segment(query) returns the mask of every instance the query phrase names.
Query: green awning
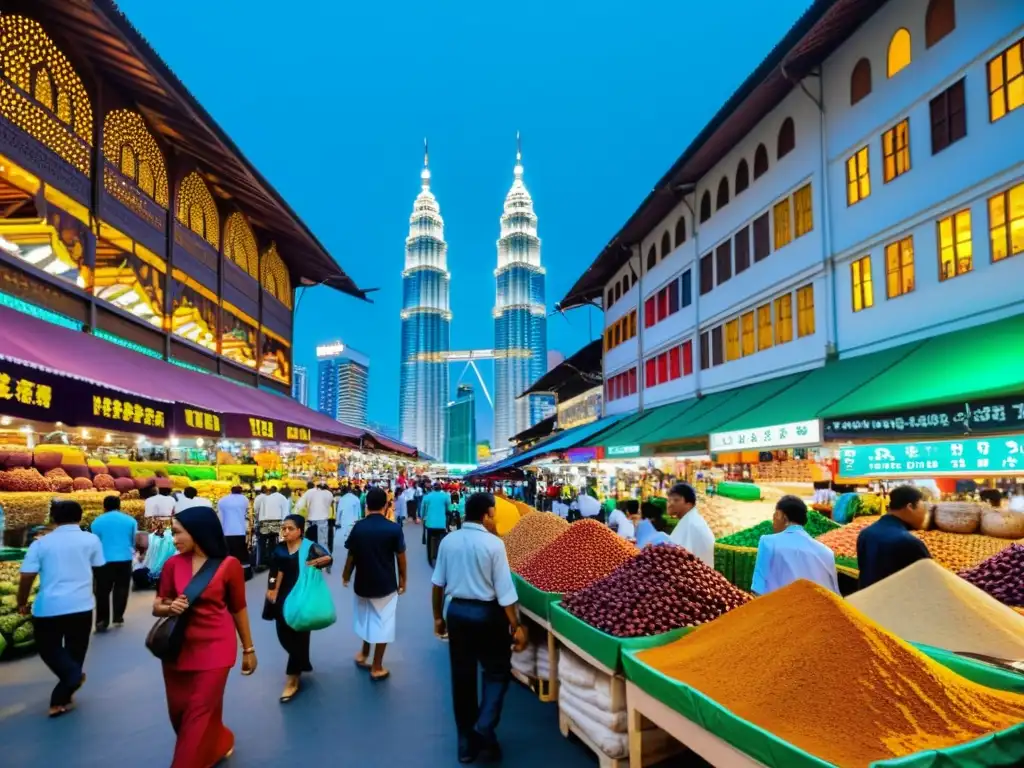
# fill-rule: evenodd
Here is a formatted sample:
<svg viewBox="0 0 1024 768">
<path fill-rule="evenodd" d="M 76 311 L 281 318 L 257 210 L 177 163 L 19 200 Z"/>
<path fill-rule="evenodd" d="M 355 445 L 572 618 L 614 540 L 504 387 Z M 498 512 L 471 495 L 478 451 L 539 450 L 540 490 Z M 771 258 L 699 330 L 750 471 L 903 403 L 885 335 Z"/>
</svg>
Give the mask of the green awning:
<svg viewBox="0 0 1024 768">
<path fill-rule="evenodd" d="M 990 398 L 1024 391 L 1024 314 L 1007 319 L 925 340 L 891 366 L 886 374 L 873 379 L 823 410 L 819 415 L 826 418 L 857 415 L 896 410 L 907 407 L 922 407 L 959 400 Z M 850 364 L 864 358 L 850 358 Z"/>
<path fill-rule="evenodd" d="M 587 444 L 590 446 L 638 445 L 644 442 L 647 435 L 685 412 L 699 402 L 696 398 L 676 402 L 652 408 L 625 420 L 614 428 L 604 433 Z"/>
</svg>

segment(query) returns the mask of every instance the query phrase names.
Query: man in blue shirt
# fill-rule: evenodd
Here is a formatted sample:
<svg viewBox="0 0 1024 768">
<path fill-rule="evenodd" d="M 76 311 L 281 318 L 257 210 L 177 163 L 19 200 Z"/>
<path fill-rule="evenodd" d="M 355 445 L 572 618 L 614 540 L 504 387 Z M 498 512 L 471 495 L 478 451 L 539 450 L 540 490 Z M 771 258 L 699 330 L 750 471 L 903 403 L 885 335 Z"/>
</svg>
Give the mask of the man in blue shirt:
<svg viewBox="0 0 1024 768">
<path fill-rule="evenodd" d="M 423 498 L 422 507 L 422 515 L 426 538 L 428 562 L 432 569 L 436 564 L 438 548 L 447 531 L 448 511 L 451 500 L 450 496 L 442 490 L 440 484 L 435 484 L 432 491 Z"/>
<path fill-rule="evenodd" d="M 94 603 L 93 588 L 94 571 L 104 565 L 103 548 L 98 536 L 81 530 L 82 509 L 78 502 L 69 499 L 52 502 L 50 516 L 57 527 L 31 544 L 22 563 L 17 601 L 18 610 L 21 615 L 28 615 L 28 597 L 36 577 L 40 577 L 40 587 L 32 609 L 35 639 L 40 658 L 57 677 L 58 682 L 51 694 L 49 715 L 53 717 L 65 714 L 73 708 L 72 696 L 86 682 L 83 667 L 89 643 Z"/>
<path fill-rule="evenodd" d="M 89 527 L 101 542 L 105 564 L 97 570 L 95 582 L 96 612 L 96 633 L 106 632 L 110 622 L 111 592 L 113 596 L 113 622 L 115 627 L 122 627 L 130 589 L 136 535 L 138 531 L 137 521 L 132 517 L 120 511 L 120 496 L 110 495 L 103 499 L 104 512 Z"/>
<path fill-rule="evenodd" d="M 464 524 L 461 529 L 453 532 L 440 543 L 436 567 L 432 579 L 432 599 L 435 635 L 449 640 L 453 703 L 458 734 L 458 758 L 461 763 L 472 763 L 477 757 L 500 759 L 501 752 L 495 735 L 511 673 L 511 648 L 521 652 L 527 645 L 527 634 L 517 615 L 517 596 L 503 542 L 495 533 L 495 499 L 490 493 L 475 493 L 467 499 Z M 482 695 L 478 698 L 478 665 L 483 671 Z"/>
<path fill-rule="evenodd" d="M 911 530 L 924 528 L 928 519 L 929 509 L 920 490 L 912 486 L 904 485 L 890 491 L 888 513 L 875 523 L 863 529 L 857 539 L 857 549 L 860 589 L 864 589 L 920 560 L 929 558 L 930 554 L 924 542 L 912 535 Z"/>
</svg>

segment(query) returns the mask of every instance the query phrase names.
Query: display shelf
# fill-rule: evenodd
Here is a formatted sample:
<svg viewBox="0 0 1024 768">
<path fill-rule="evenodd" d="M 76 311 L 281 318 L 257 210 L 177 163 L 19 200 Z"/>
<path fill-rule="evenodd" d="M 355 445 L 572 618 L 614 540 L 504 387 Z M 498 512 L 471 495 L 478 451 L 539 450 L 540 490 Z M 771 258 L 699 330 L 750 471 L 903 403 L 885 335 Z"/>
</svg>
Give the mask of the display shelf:
<svg viewBox="0 0 1024 768">
<path fill-rule="evenodd" d="M 570 734 L 575 735 L 596 757 L 600 768 L 628 768 L 631 764 L 629 758 L 613 758 L 604 753 L 601 749 L 572 719 L 569 715 L 559 708 L 559 729 L 564 738 L 569 738 Z"/>
<path fill-rule="evenodd" d="M 540 701 L 544 703 L 557 702 L 558 686 L 557 677 L 558 655 L 558 648 L 550 624 L 546 618 L 542 618 L 537 614 L 519 604 L 519 610 L 520 614 L 531 621 L 546 633 L 546 639 L 549 657 L 549 674 L 547 678 L 537 678 L 536 692 Z"/>
</svg>

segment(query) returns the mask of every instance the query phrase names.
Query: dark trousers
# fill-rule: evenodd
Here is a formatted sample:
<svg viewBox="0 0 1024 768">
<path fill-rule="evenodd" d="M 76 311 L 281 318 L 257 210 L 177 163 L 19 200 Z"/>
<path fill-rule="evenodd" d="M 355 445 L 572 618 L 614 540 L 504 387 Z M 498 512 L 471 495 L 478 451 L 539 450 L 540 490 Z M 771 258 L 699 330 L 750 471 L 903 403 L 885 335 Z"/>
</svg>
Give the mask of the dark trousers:
<svg viewBox="0 0 1024 768">
<path fill-rule="evenodd" d="M 333 554 L 334 550 L 334 545 L 336 524 L 336 520 L 332 519 L 328 521 L 328 551 Z"/>
<path fill-rule="evenodd" d="M 111 595 L 113 600 L 113 623 L 122 623 L 129 595 L 132 576 L 132 564 L 130 560 L 108 562 L 104 565 L 96 569 L 95 575 L 94 588 L 96 599 L 96 628 L 105 628 L 109 626 L 111 615 Z"/>
<path fill-rule="evenodd" d="M 309 657 L 310 639 L 310 631 L 298 632 L 289 626 L 279 614 L 275 620 L 278 640 L 282 647 L 288 654 L 288 660 L 286 670 L 286 675 L 296 675 L 306 672 L 313 672 Z"/>
<path fill-rule="evenodd" d="M 34 634 L 39 655 L 48 668 L 57 676 L 58 682 L 51 694 L 50 706 L 64 706 L 70 703 L 74 691 L 81 685 L 84 662 L 88 648 L 92 626 L 92 611 L 76 613 L 34 619 Z"/>
<path fill-rule="evenodd" d="M 428 562 L 431 568 L 435 567 L 438 551 L 441 541 L 447 533 L 446 529 L 425 528 L 426 543 Z"/>
<path fill-rule="evenodd" d="M 510 678 L 511 641 L 508 621 L 504 611 L 496 601 L 488 602 L 453 599 L 448 609 L 447 619 L 454 713 L 459 736 L 466 739 L 474 731 L 486 741 L 494 740 Z M 478 694 L 478 665 L 482 670 L 482 693 Z"/>
<path fill-rule="evenodd" d="M 418 519 L 418 513 L 419 499 L 414 498 L 408 502 L 407 509 L 408 516 L 410 520 L 414 520 Z"/>
<path fill-rule="evenodd" d="M 280 538 L 279 532 L 271 533 L 258 533 L 258 552 L 257 554 L 258 560 L 257 570 L 264 570 L 269 567 L 271 553 L 276 546 Z"/>
</svg>

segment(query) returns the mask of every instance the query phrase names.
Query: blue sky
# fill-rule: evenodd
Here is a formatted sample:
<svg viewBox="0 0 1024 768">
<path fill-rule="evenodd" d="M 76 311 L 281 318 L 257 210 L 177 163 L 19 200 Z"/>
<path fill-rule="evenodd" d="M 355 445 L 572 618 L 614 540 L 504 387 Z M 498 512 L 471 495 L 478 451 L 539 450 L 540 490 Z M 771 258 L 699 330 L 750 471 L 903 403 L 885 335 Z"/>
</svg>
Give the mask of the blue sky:
<svg viewBox="0 0 1024 768">
<path fill-rule="evenodd" d="M 806 8 L 811 0 L 733 0 L 727 3 L 522 0 L 508 5 L 461 1 L 368 3 L 178 0 L 173 3 L 118 0 L 123 11 L 258 168 L 272 182 L 360 286 L 380 288 L 369 305 L 323 288 L 308 290 L 298 309 L 294 360 L 315 370 L 314 345 L 338 338 L 371 356 L 370 419 L 397 426 L 401 276 L 408 219 L 418 188 L 423 136 L 429 136 L 434 189 L 445 220 L 451 282 L 452 348 L 490 348 L 493 344 L 494 270 L 501 204 L 512 180 L 516 130 L 522 131 L 525 177 L 538 213 L 549 308 L 561 298 L 693 137 Z M 548 319 L 549 348 L 570 354 L 600 333 L 601 317 L 594 310 L 578 310 Z M 478 436 L 490 437 L 491 416 L 485 404 L 478 406 Z M 462 368 L 452 366 L 452 388 Z"/>
</svg>

